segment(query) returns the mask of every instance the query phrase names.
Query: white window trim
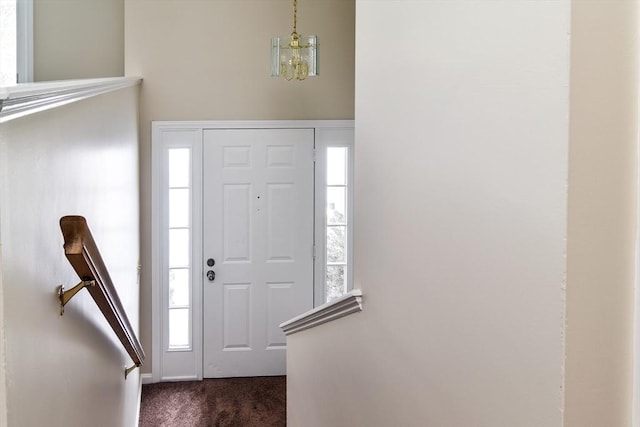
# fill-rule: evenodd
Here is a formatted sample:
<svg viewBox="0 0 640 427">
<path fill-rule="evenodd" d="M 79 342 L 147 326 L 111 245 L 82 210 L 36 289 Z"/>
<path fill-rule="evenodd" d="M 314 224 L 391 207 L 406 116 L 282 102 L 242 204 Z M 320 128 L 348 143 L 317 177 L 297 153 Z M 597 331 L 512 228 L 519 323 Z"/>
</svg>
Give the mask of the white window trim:
<svg viewBox="0 0 640 427">
<path fill-rule="evenodd" d="M 163 128 L 153 125 L 152 134 L 152 301 L 152 378 L 153 382 L 166 381 L 195 380 L 202 379 L 202 303 L 202 285 L 200 252 L 192 249 L 202 246 L 202 220 L 201 216 L 202 184 L 202 163 L 192 159 L 201 159 L 202 139 L 202 129 L 190 127 Z M 169 148 L 189 148 L 191 152 L 191 248 L 190 266 L 191 282 L 191 313 L 190 330 L 191 340 L 189 348 L 169 348 L 168 307 L 168 281 L 164 272 L 168 270 L 168 194 L 164 191 L 168 186 L 168 174 L 165 167 Z M 180 132 L 184 137 L 183 142 L 177 142 L 171 138 L 164 139 L 162 136 Z"/>
<path fill-rule="evenodd" d="M 325 286 L 326 242 L 326 148 L 331 147 L 348 147 L 347 182 L 347 278 L 347 293 L 353 288 L 353 220 L 354 162 L 354 129 L 316 128 L 315 135 L 316 168 L 315 173 L 315 226 L 314 293 L 314 308 L 326 303 L 325 299 L 326 291 Z"/>
<path fill-rule="evenodd" d="M 34 78 L 33 71 L 33 44 L 34 35 L 33 26 L 33 0 L 17 0 L 17 32 L 16 36 L 17 42 L 17 54 L 16 58 L 17 64 L 17 83 L 26 83 L 33 82 Z"/>
</svg>

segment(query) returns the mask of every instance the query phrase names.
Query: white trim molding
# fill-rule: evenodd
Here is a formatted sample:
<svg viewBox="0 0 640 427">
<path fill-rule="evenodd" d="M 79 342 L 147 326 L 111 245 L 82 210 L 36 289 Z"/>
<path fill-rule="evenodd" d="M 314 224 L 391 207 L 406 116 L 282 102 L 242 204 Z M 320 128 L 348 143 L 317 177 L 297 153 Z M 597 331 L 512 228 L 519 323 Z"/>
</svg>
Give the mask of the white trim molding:
<svg viewBox="0 0 640 427">
<path fill-rule="evenodd" d="M 159 130 L 192 129 L 194 128 L 203 129 L 287 129 L 310 128 L 354 128 L 354 120 L 228 120 L 226 121 L 153 121 L 153 125 Z"/>
<path fill-rule="evenodd" d="M 17 83 L 26 83 L 33 82 L 33 0 L 17 0 L 16 4 L 17 8 L 17 61 L 16 66 L 17 70 Z"/>
<path fill-rule="evenodd" d="M 288 335 L 320 325 L 363 310 L 362 301 L 363 292 L 359 289 L 354 289 L 341 297 L 317 307 L 307 312 L 293 318 L 281 324 L 280 327 L 286 335 Z"/>
<path fill-rule="evenodd" d="M 141 384 L 145 385 L 154 383 L 153 379 L 153 375 L 150 373 L 142 373 L 140 377 L 141 377 Z"/>
<path fill-rule="evenodd" d="M 140 84 L 142 80 L 140 77 L 116 77 L 112 78 L 86 79 L 36 83 L 28 83 L 5 87 L 0 87 L 0 123 L 91 97 L 105 93 Z"/>
</svg>

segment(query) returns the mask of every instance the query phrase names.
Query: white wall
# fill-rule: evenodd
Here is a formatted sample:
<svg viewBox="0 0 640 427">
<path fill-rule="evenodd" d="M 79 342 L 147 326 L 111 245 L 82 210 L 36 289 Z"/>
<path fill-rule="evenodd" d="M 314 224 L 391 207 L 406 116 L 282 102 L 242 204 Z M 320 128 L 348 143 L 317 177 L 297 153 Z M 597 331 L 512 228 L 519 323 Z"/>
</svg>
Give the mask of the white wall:
<svg viewBox="0 0 640 427">
<path fill-rule="evenodd" d="M 4 298 L 3 291 L 4 287 L 3 283 L 2 258 L 2 242 L 0 238 L 0 426 L 7 426 L 7 398 L 6 375 L 4 367 L 6 366 L 5 337 L 4 330 L 5 328 L 4 317 Z"/>
<path fill-rule="evenodd" d="M 290 34 L 292 22 L 292 2 L 288 0 L 231 0 L 197 1 L 169 0 L 158 1 L 128 0 L 125 4 L 125 54 L 126 74 L 144 76 L 141 92 L 141 159 L 142 277 L 141 338 L 146 350 L 151 347 L 151 186 L 151 120 L 277 120 L 300 119 L 353 119 L 354 97 L 354 64 L 355 0 L 299 0 L 298 5 L 298 32 L 318 35 L 320 42 L 320 76 L 300 82 L 287 82 L 283 79 L 270 77 L 270 37 Z M 150 360 L 143 368 L 144 372 L 150 372 L 152 354 L 148 354 Z"/>
<path fill-rule="evenodd" d="M 62 215 L 77 214 L 85 216 L 134 328 L 138 326 L 139 288 L 137 281 L 138 247 L 138 199 L 137 88 L 128 88 L 5 123 L 0 126 L 0 239 L 2 254 L 3 316 L 5 331 L 8 427 L 50 426 L 55 427 L 133 427 L 136 419 L 140 377 L 137 369 L 125 382 L 124 367 L 133 365 L 131 360 L 88 293 L 82 290 L 67 305 L 64 316 L 60 316 L 56 289 L 61 283 L 68 287 L 78 283 L 79 279 L 64 255 L 62 237 L 58 221 Z"/>
<path fill-rule="evenodd" d="M 559 427 L 563 424 L 564 306 L 568 156 L 569 1 L 511 1 L 507 2 L 356 0 L 356 205 L 355 270 L 356 285 L 364 290 L 364 312 L 288 337 L 288 426 L 408 426 Z"/>
</svg>

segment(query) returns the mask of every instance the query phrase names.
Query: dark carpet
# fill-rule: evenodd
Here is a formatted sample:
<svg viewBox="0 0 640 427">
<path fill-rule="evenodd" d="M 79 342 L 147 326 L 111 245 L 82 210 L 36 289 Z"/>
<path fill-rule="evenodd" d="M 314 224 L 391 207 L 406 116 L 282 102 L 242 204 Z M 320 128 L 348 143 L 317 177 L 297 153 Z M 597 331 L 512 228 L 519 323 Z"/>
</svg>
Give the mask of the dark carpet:
<svg viewBox="0 0 640 427">
<path fill-rule="evenodd" d="M 161 383 L 143 385 L 139 427 L 247 427 L 258 426 L 263 427 L 274 426 L 286 426 L 286 376 L 279 377 L 268 377 L 207 379 L 200 381 Z"/>
</svg>

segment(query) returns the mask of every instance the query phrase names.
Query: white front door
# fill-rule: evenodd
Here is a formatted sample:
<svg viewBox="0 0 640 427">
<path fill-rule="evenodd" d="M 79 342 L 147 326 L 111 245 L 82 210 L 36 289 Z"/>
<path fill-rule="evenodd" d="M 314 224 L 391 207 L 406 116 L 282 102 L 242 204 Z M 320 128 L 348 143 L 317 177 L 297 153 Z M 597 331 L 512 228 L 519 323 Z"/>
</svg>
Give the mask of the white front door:
<svg viewBox="0 0 640 427">
<path fill-rule="evenodd" d="M 203 250 L 204 276 L 203 377 L 222 377 L 284 375 L 286 371 L 286 340 L 278 324 L 313 307 L 313 222 L 314 204 L 313 161 L 314 129 L 213 129 L 204 131 L 203 158 Z"/>
</svg>

